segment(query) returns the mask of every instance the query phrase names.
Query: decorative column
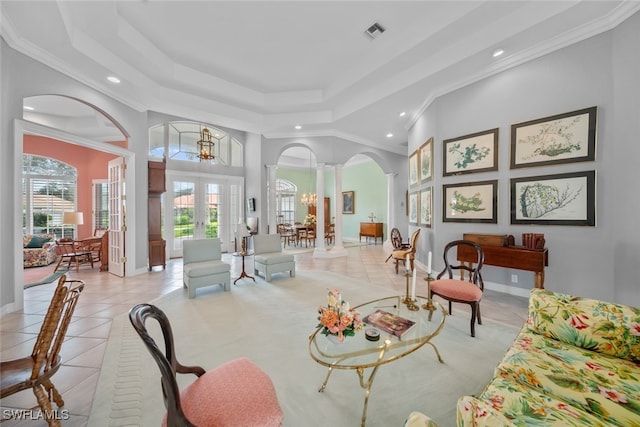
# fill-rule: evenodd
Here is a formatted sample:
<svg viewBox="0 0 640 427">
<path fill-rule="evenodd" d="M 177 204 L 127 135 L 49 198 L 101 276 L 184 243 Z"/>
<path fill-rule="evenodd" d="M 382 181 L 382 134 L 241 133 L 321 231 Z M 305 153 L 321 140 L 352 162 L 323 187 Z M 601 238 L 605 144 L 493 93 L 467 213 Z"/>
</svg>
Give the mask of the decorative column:
<svg viewBox="0 0 640 427">
<path fill-rule="evenodd" d="M 316 238 L 314 254 L 325 252 L 325 229 L 324 225 L 325 221 L 324 214 L 324 175 L 325 163 L 319 162 L 317 164 L 316 179 L 316 194 L 317 198 L 316 211 Z"/>
<path fill-rule="evenodd" d="M 393 250 L 393 246 L 391 240 L 391 230 L 395 225 L 395 212 L 396 208 L 395 185 L 395 180 L 396 174 L 392 173 L 387 173 L 387 222 L 387 237 L 383 246 L 387 252 Z"/>
<path fill-rule="evenodd" d="M 334 165 L 335 173 L 334 191 L 336 200 L 335 206 L 336 212 L 334 233 L 335 231 L 335 243 L 333 247 L 325 248 L 322 252 L 317 250 L 314 254 L 314 257 L 332 258 L 347 256 L 347 252 L 343 245 L 343 218 L 342 214 L 343 210 L 342 185 L 342 165 Z"/>
<path fill-rule="evenodd" d="M 274 165 L 266 165 L 268 172 L 268 234 L 277 234 L 276 207 L 276 175 L 277 165 L 273 164 Z"/>
</svg>

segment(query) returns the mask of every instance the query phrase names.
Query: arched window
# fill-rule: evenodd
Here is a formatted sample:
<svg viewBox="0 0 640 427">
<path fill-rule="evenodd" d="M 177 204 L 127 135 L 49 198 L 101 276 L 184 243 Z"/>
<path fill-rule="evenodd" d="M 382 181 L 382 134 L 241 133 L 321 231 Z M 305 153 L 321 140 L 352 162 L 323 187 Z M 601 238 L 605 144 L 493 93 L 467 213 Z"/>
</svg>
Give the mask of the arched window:
<svg viewBox="0 0 640 427">
<path fill-rule="evenodd" d="M 73 226 L 62 224 L 63 212 L 68 211 L 76 211 L 77 177 L 77 170 L 69 165 L 54 159 L 33 155 L 23 155 L 23 200 L 22 204 L 23 212 L 23 234 L 55 234 L 57 239 L 65 237 L 73 238 L 74 234 Z"/>
<path fill-rule="evenodd" d="M 279 223 L 285 223 L 294 224 L 296 215 L 295 209 L 296 207 L 296 198 L 297 188 L 295 184 L 287 180 L 281 179 L 276 179 L 276 215 Z"/>
<path fill-rule="evenodd" d="M 161 158 L 165 157 L 169 159 L 199 162 L 197 142 L 200 138 L 200 132 L 204 126 L 210 130 L 212 139 L 214 143 L 214 164 L 238 167 L 243 167 L 243 144 L 228 133 L 211 125 L 193 122 L 180 121 L 167 123 L 153 127 L 149 129 L 149 156 L 153 158 Z"/>
</svg>

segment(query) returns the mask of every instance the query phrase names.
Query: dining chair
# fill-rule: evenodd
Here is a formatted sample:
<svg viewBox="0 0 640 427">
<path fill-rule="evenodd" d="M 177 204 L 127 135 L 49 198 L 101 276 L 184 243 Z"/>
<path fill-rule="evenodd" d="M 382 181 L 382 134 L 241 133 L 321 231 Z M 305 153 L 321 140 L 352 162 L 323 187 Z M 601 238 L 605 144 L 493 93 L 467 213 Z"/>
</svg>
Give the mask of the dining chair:
<svg viewBox="0 0 640 427">
<path fill-rule="evenodd" d="M 172 330 L 169 320 L 163 311 L 156 306 L 149 304 L 138 304 L 129 311 L 130 321 L 160 369 L 164 401 L 167 412 L 163 424 L 167 426 L 264 426 L 281 427 L 283 416 L 272 381 L 264 371 L 247 358 L 243 357 L 232 360 L 208 371 L 199 366 L 184 366 L 177 359 Z M 162 332 L 164 353 L 147 330 L 147 319 L 157 320 Z M 185 374 L 194 374 L 197 378 L 183 389 L 179 390 L 176 373 Z"/>
<path fill-rule="evenodd" d="M 398 266 L 401 261 L 406 268 L 406 260 L 409 256 L 411 271 L 413 271 L 414 265 L 415 254 L 417 249 L 418 239 L 421 229 L 417 228 L 413 233 L 410 239 L 410 246 L 407 248 L 403 248 L 394 250 L 391 255 L 395 262 L 395 271 L 398 275 Z"/>
<path fill-rule="evenodd" d="M 334 223 L 330 223 L 328 227 L 328 231 L 325 232 L 325 240 L 327 245 L 329 245 L 335 243 L 335 225 Z"/>
<path fill-rule="evenodd" d="M 306 231 L 304 234 L 305 247 L 308 247 L 310 243 L 311 245 L 315 246 L 316 238 L 316 227 L 315 223 L 307 226 Z"/>
<path fill-rule="evenodd" d="M 60 352 L 80 294 L 84 288 L 84 282 L 77 280 L 67 280 L 66 275 L 61 275 L 48 308 L 31 354 L 27 357 L 0 362 L 0 399 L 24 390 L 32 389 L 44 418 L 49 426 L 60 426 L 60 421 L 57 416 L 57 412 L 53 411 L 51 402 L 54 401 L 58 407 L 64 406 L 64 401 L 61 395 L 51 381 L 52 376 L 57 372 L 62 363 Z"/>
<path fill-rule="evenodd" d="M 77 242 L 72 239 L 64 238 L 56 241 L 56 250 L 60 258 L 54 270 L 55 273 L 63 262 L 67 261 L 67 270 L 69 270 L 72 262 L 75 264 L 76 272 L 79 271 L 80 264 L 89 263 L 93 269 L 94 260 L 90 249 L 83 247 Z"/>
<path fill-rule="evenodd" d="M 393 248 L 392 252 L 385 261 L 386 262 L 393 257 L 393 251 L 397 250 L 406 249 L 410 249 L 411 245 L 409 241 L 403 242 L 401 234 L 398 228 L 393 227 L 390 233 L 390 238 Z"/>
<path fill-rule="evenodd" d="M 475 338 L 475 323 L 477 317 L 477 323 L 481 325 L 480 303 L 483 293 L 484 285 L 481 270 L 484 263 L 484 253 L 481 247 L 474 242 L 463 240 L 455 240 L 447 244 L 444 249 L 444 258 L 445 266 L 443 270 L 430 285 L 430 297 L 437 295 L 448 301 L 449 315 L 452 311 L 452 302 L 469 304 L 471 307 L 471 319 L 470 324 L 471 332 L 471 336 Z M 463 261 L 456 265 L 451 262 L 456 259 L 457 251 L 460 246 L 467 246 L 476 251 L 476 262 L 465 264 Z M 453 279 L 453 270 L 460 270 L 460 279 Z M 464 280 L 463 272 L 468 273 L 468 280 Z"/>
</svg>

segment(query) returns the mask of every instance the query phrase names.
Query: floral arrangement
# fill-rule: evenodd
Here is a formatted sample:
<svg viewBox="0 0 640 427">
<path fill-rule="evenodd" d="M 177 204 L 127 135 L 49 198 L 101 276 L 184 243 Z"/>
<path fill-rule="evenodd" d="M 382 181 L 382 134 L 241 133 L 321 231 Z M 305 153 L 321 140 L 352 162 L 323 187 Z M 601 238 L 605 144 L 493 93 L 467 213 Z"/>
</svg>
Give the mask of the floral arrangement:
<svg viewBox="0 0 640 427">
<path fill-rule="evenodd" d="M 331 289 L 328 293 L 328 302 L 326 307 L 321 306 L 318 308 L 319 318 L 318 316 L 319 323 L 316 327 L 322 327 L 322 333 L 325 335 L 337 335 L 338 341 L 342 342 L 345 336 L 354 336 L 356 330 L 362 329 L 364 325 L 358 312 L 351 308 L 348 302 L 343 300 L 339 289 Z"/>
<path fill-rule="evenodd" d="M 310 225 L 311 224 L 316 224 L 316 216 L 311 214 L 307 214 L 304 220 L 304 224 Z"/>
</svg>

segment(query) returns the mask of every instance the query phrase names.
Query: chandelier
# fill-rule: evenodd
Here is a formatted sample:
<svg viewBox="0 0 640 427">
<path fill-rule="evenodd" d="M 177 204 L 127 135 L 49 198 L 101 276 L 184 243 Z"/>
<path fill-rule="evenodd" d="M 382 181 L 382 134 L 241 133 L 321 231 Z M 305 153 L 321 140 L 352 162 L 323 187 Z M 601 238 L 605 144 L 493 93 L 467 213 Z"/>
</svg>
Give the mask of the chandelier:
<svg viewBox="0 0 640 427">
<path fill-rule="evenodd" d="M 209 161 L 215 159 L 214 152 L 214 143 L 212 140 L 212 135 L 208 128 L 201 128 L 200 135 L 200 140 L 197 141 L 198 154 L 197 157 L 202 161 Z"/>
<path fill-rule="evenodd" d="M 311 190 L 311 178 L 312 172 L 311 174 L 312 169 L 311 160 L 311 150 L 309 150 L 309 194 L 305 193 L 302 195 L 301 202 L 303 205 L 310 206 L 316 206 L 317 202 L 317 197 L 316 193 L 312 193 Z"/>
<path fill-rule="evenodd" d="M 317 203 L 317 195 L 314 193 L 309 193 L 309 196 L 305 193 L 304 193 L 301 199 L 301 203 L 304 205 L 311 206 L 315 206 Z"/>
</svg>

